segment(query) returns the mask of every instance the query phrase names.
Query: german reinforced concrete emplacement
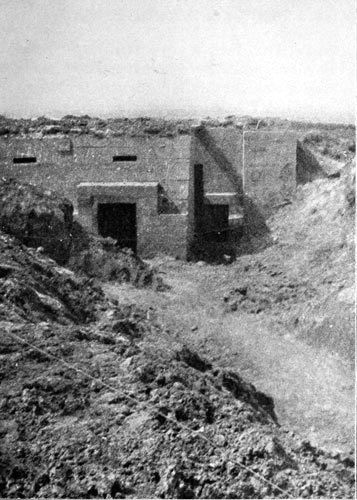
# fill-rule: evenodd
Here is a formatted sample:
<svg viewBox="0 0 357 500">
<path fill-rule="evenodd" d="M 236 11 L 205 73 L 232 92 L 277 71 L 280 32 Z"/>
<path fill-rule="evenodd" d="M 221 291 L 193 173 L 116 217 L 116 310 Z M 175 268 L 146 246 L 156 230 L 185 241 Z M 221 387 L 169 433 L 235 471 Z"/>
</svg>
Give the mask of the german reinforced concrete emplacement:
<svg viewBox="0 0 357 500">
<path fill-rule="evenodd" d="M 192 129 L 190 134 L 170 137 L 142 136 L 99 137 L 87 135 L 73 135 L 2 137 L 0 141 L 0 175 L 39 185 L 50 190 L 55 190 L 72 201 L 75 207 L 75 213 L 81 223 L 94 233 L 115 238 L 119 246 L 130 247 L 145 259 L 160 253 L 167 254 L 183 259 L 191 258 L 197 245 L 205 245 L 228 251 L 238 245 L 243 225 L 249 222 L 252 210 L 265 220 L 280 205 L 291 199 L 295 191 L 297 180 L 297 134 L 293 132 L 243 131 L 232 127 L 214 128 L 199 126 Z"/>
</svg>

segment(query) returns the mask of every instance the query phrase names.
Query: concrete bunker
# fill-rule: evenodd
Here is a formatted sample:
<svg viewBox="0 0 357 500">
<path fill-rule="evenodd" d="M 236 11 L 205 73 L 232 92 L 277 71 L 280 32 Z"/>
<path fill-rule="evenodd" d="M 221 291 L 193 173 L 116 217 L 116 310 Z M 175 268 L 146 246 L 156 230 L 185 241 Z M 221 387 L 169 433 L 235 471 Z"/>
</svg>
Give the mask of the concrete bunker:
<svg viewBox="0 0 357 500">
<path fill-rule="evenodd" d="M 299 148 L 297 158 L 297 134 L 289 131 L 246 131 L 233 127 L 213 127 L 203 125 L 191 128 L 191 133 L 169 137 L 145 135 L 132 136 L 127 134 L 100 138 L 92 135 L 71 135 L 71 137 L 47 136 L 40 138 L 31 136 L 0 138 L 0 176 L 16 176 L 19 180 L 55 190 L 72 201 L 79 221 L 93 233 L 114 238 L 120 247 L 128 247 L 144 258 L 151 258 L 158 254 L 167 254 L 181 259 L 194 258 L 211 252 L 218 255 L 234 252 L 238 248 L 246 227 L 264 226 L 265 221 L 278 207 L 292 199 L 297 183 L 309 180 L 313 175 L 307 175 L 307 161 L 302 161 Z M 32 165 L 15 165 L 14 158 L 31 158 Z"/>
</svg>

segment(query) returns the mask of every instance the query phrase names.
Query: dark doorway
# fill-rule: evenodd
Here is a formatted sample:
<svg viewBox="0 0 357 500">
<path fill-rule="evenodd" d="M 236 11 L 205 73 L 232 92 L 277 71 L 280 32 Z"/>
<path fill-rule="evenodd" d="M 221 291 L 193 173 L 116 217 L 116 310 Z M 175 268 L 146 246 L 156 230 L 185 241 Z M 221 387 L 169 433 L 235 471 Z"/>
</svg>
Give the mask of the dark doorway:
<svg viewBox="0 0 357 500">
<path fill-rule="evenodd" d="M 118 203 L 106 203 L 98 205 L 98 232 L 103 237 L 110 237 L 116 240 L 119 247 L 124 248 L 130 248 L 136 253 L 137 238 L 136 229 L 136 204 Z"/>
<path fill-rule="evenodd" d="M 204 219 L 204 186 L 203 169 L 203 165 L 197 163 L 194 167 L 194 211 L 195 227 L 195 231 L 196 235 L 202 232 L 202 228 Z"/>
<path fill-rule="evenodd" d="M 228 241 L 229 229 L 228 231 L 229 217 L 229 206 L 227 205 L 211 204 L 213 205 L 205 205 L 205 225 L 206 239 L 207 241 L 220 243 Z"/>
</svg>

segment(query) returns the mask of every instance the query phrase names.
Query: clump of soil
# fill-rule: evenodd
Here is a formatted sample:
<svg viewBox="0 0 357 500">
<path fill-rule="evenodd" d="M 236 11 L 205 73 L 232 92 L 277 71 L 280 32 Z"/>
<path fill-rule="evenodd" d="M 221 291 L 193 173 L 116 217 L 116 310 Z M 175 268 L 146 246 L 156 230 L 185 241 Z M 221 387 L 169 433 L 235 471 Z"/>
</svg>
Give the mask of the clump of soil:
<svg viewBox="0 0 357 500">
<path fill-rule="evenodd" d="M 26 245 L 30 247 L 42 247 L 47 255 L 60 264 L 65 264 L 69 258 L 72 244 L 71 231 L 73 219 L 73 207 L 71 202 L 51 191 L 42 189 L 30 184 L 21 183 L 13 179 L 0 179 L 0 226 L 1 230 L 16 237 Z"/>
<path fill-rule="evenodd" d="M 41 253 L 35 250 L 26 248 L 13 238 L 0 232 L 0 252 L 1 256 L 0 269 L 0 320 L 20 320 L 20 318 L 33 322 L 51 320 L 63 323 L 74 322 L 86 322 L 94 319 L 99 306 L 105 301 L 103 292 L 98 286 L 94 286 L 88 278 L 81 278 L 65 268 L 57 267 L 53 261 Z"/>
<path fill-rule="evenodd" d="M 82 275 L 100 279 L 102 281 L 115 281 L 120 283 L 124 282 L 129 283 L 139 288 L 149 286 L 153 288 L 157 291 L 164 291 L 167 287 L 160 276 L 158 270 L 145 263 L 129 249 L 121 249 L 116 246 L 115 240 L 108 238 L 103 238 L 97 237 L 88 233 L 76 222 L 72 225 L 72 232 L 73 244 L 70 258 L 67 264 L 70 269 Z"/>
</svg>

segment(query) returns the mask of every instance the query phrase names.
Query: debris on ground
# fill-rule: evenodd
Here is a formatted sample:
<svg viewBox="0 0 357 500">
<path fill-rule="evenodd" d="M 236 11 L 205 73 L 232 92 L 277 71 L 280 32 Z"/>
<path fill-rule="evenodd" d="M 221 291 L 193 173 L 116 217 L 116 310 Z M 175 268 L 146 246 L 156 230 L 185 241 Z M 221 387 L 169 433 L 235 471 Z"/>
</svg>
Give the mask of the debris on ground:
<svg viewBox="0 0 357 500">
<path fill-rule="evenodd" d="M 0 252 L 1 256 L 0 269 L 0 319 L 5 320 L 18 320 L 22 319 L 32 322 L 45 321 L 49 320 L 63 323 L 74 322 L 84 322 L 94 320 L 96 316 L 96 310 L 99 303 L 105 300 L 103 292 L 99 286 L 95 286 L 90 278 L 80 278 L 67 269 L 56 265 L 54 261 L 36 250 L 27 248 L 11 237 L 0 232 Z"/>
<path fill-rule="evenodd" d="M 45 253 L 60 264 L 65 264 L 69 258 L 72 244 L 71 231 L 73 220 L 73 207 L 70 201 L 49 190 L 44 190 L 31 184 L 21 183 L 13 179 L 0 179 L 0 230 L 14 236 L 27 246 L 35 248 L 42 247 Z"/>
<path fill-rule="evenodd" d="M 2 295 L 2 334 L 0 340 L 1 371 L 0 396 L 0 496 L 11 498 L 135 498 L 139 497 L 184 498 L 285 498 L 290 497 L 353 498 L 353 457 L 325 453 L 280 427 L 276 419 L 273 400 L 231 370 L 219 369 L 191 349 L 166 334 L 153 316 L 133 305 L 121 306 L 104 299 L 99 290 L 53 262 L 5 236 L 0 240 L 6 257 L 0 281 L 6 293 Z M 44 308 L 17 294 L 26 284 L 35 292 L 46 296 Z M 55 315 L 51 307 L 53 300 L 64 306 L 62 316 Z M 8 280 L 16 285 L 16 293 L 6 294 Z M 97 313 L 88 318 L 84 313 L 89 306 Z"/>
<path fill-rule="evenodd" d="M 331 153 L 336 156 L 340 154 L 339 158 L 346 159 L 341 153 L 341 144 L 344 151 L 350 153 L 354 151 L 355 143 L 354 144 L 355 132 L 354 125 L 336 124 L 324 124 L 267 117 L 263 118 L 231 115 L 221 118 L 183 118 L 171 119 L 146 117 L 120 118 L 122 117 L 104 119 L 99 117 L 69 115 L 56 119 L 43 116 L 32 119 L 13 119 L 0 115 L 0 136 L 7 137 L 25 137 L 77 136 L 88 135 L 101 139 L 109 137 L 119 137 L 125 135 L 136 137 L 154 136 L 165 137 L 174 137 L 178 135 L 189 135 L 193 127 L 200 125 L 217 128 L 224 127 L 231 127 L 243 130 L 280 130 L 285 131 L 289 129 L 298 131 L 306 138 L 305 143 L 318 143 L 322 153 L 326 155 Z M 338 138 L 342 131 L 343 135 L 348 134 L 348 138 L 343 143 Z M 333 135 L 335 140 L 327 139 Z"/>
<path fill-rule="evenodd" d="M 158 270 L 148 265 L 142 260 L 130 249 L 121 249 L 116 246 L 116 241 L 111 238 L 101 238 L 88 233 L 75 221 L 72 227 L 72 239 L 73 243 L 72 248 L 71 255 L 67 264 L 70 269 L 80 274 L 104 281 L 114 281 L 120 283 L 129 283 L 138 288 L 146 287 L 150 287 L 157 291 L 164 291 L 167 287 L 160 276 Z"/>
</svg>

